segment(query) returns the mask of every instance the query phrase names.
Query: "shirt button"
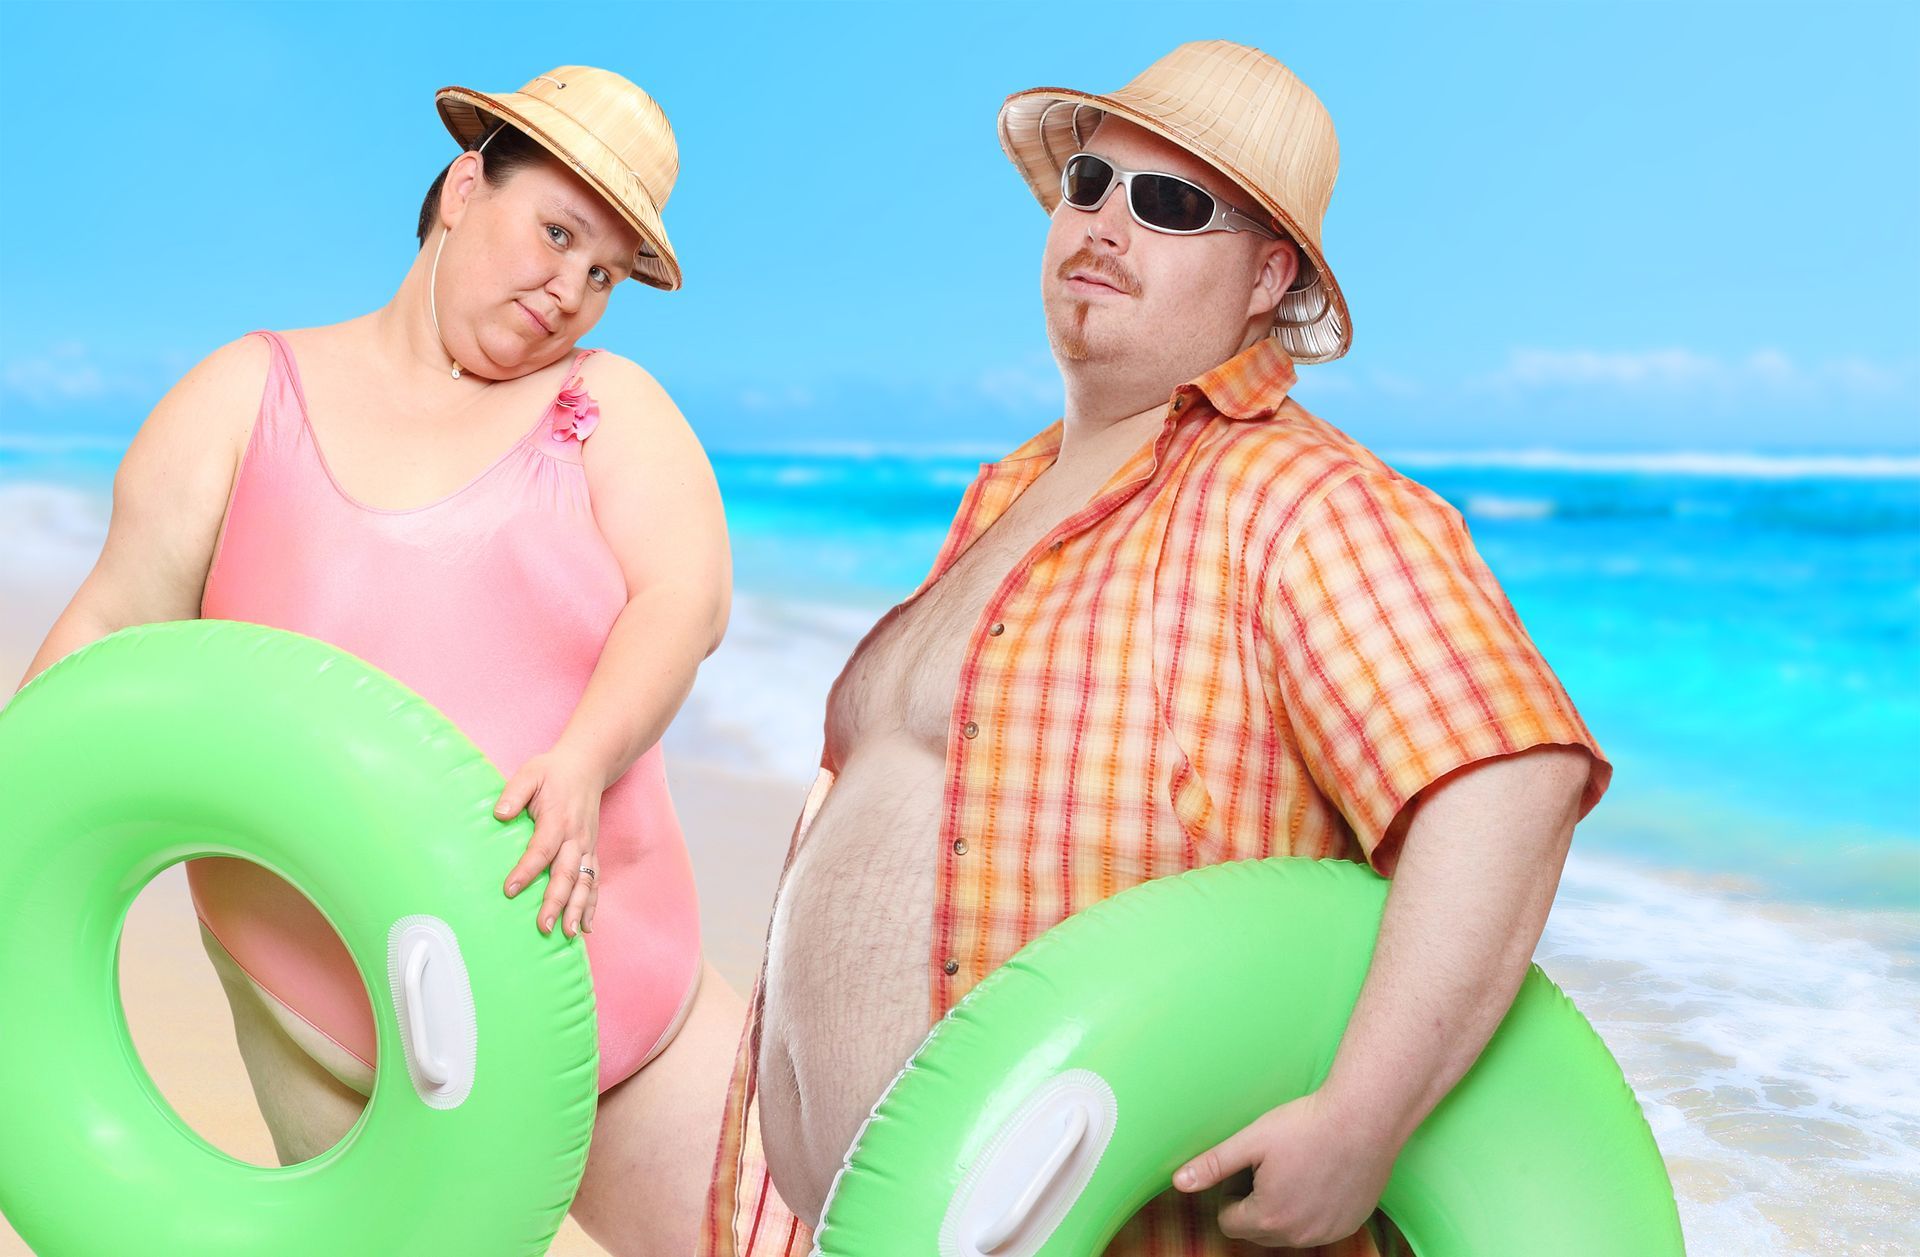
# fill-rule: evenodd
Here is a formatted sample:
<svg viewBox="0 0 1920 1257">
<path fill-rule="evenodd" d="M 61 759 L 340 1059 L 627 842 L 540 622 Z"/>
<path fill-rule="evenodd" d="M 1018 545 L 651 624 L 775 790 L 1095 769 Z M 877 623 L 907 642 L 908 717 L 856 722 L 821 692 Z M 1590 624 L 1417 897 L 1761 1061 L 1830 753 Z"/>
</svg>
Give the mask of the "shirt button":
<svg viewBox="0 0 1920 1257">
<path fill-rule="evenodd" d="M 942 968 L 944 973 L 950 976 L 958 972 L 959 965 L 956 959 L 949 958 L 943 962 Z"/>
<path fill-rule="evenodd" d="M 956 839 L 952 844 L 952 850 L 957 855 L 965 855 L 968 850 L 968 845 L 965 839 Z"/>
<path fill-rule="evenodd" d="M 989 635 L 997 637 L 1003 634 L 1005 627 L 1004 622 L 996 622 L 990 626 Z"/>
<path fill-rule="evenodd" d="M 971 739 L 976 737 L 978 732 L 978 727 L 976 723 L 972 721 L 968 721 L 963 727 L 962 731 L 965 737 Z"/>
</svg>

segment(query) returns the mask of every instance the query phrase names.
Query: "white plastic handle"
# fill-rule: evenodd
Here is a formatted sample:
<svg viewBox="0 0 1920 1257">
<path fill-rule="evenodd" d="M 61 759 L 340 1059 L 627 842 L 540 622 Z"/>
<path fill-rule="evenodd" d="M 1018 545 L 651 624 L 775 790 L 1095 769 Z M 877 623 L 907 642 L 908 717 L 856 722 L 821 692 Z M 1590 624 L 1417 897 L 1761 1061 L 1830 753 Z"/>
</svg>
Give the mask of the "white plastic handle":
<svg viewBox="0 0 1920 1257">
<path fill-rule="evenodd" d="M 1000 1217 L 982 1230 L 974 1241 L 977 1250 L 984 1253 L 996 1253 L 1025 1227 L 1042 1197 L 1058 1176 L 1089 1129 L 1089 1115 L 1084 1104 L 1075 1104 L 1066 1114 L 1061 1134 L 1051 1152 L 1030 1177 L 1021 1194 Z"/>
<path fill-rule="evenodd" d="M 430 945 L 426 939 L 416 939 L 408 956 L 403 977 L 412 1052 L 416 1066 L 427 1082 L 436 1087 L 443 1086 L 450 1080 L 450 1070 L 431 1050 L 427 1029 L 428 1015 L 422 988 L 422 980 L 430 955 Z"/>
</svg>

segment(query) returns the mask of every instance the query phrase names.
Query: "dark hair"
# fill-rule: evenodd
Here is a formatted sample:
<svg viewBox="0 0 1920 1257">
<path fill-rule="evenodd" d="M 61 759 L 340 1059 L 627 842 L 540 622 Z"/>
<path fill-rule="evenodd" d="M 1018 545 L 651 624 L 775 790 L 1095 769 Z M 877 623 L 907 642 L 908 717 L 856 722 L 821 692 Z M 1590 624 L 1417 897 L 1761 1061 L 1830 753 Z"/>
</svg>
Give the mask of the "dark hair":
<svg viewBox="0 0 1920 1257">
<path fill-rule="evenodd" d="M 550 151 L 510 124 L 499 122 L 488 138 L 484 137 L 474 147 L 484 144 L 482 159 L 482 174 L 488 185 L 496 189 L 502 186 L 519 170 L 556 160 Z M 422 247 L 437 218 L 439 200 L 450 163 L 434 179 L 425 196 L 418 219 L 417 236 Z"/>
</svg>

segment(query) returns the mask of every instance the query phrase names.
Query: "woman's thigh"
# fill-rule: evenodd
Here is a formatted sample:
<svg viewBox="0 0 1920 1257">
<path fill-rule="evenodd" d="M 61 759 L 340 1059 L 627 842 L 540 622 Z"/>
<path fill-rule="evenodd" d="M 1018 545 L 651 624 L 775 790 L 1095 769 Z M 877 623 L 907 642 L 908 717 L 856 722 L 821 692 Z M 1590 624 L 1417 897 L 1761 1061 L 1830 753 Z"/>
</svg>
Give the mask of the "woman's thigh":
<svg viewBox="0 0 1920 1257">
<path fill-rule="evenodd" d="M 273 997 L 258 987 L 217 940 L 202 926 L 201 940 L 220 979 L 232 1012 L 237 1043 L 261 1112 L 282 1166 L 308 1160 L 336 1144 L 354 1124 L 366 1104 L 366 1096 L 330 1072 L 289 1030 L 284 1022 L 292 1013 L 272 1007 Z M 357 1061 L 346 1064 L 363 1069 Z"/>
<path fill-rule="evenodd" d="M 703 963 L 701 986 L 678 1033 L 648 1065 L 601 1096 L 587 1168 L 573 1206 L 573 1216 L 595 1241 L 616 1257 L 681 1257 L 695 1250 L 699 1223 L 710 1183 L 722 1110 L 745 1015 L 744 1001 L 711 966 Z"/>
</svg>

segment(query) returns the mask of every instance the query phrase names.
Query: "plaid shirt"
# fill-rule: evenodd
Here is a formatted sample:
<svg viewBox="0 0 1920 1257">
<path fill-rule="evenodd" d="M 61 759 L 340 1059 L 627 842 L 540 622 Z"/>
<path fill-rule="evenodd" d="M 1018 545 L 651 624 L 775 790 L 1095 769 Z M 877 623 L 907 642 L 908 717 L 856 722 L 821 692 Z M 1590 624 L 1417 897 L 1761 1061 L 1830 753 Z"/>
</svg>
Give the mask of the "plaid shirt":
<svg viewBox="0 0 1920 1257">
<path fill-rule="evenodd" d="M 1595 756 L 1580 815 L 1597 803 L 1612 770 L 1472 545 L 1458 512 L 1286 397 L 1295 377 L 1291 359 L 1269 338 L 1174 392 L 1159 435 L 1015 566 L 991 598 L 969 640 L 950 719 L 928 979 L 936 1019 L 1030 940 L 1078 910 L 1136 884 L 1215 862 L 1288 854 L 1366 860 L 1390 874 L 1400 835 L 1393 824 L 1423 788 L 1463 765 L 1549 743 L 1583 746 Z M 761 991 L 757 988 L 727 1104 L 701 1249 L 705 1257 L 805 1257 L 811 1237 L 774 1194 L 760 1152 L 755 1094 Z M 1108 1257 L 1271 1257 L 1273 1251 L 1221 1236 L 1219 1190 L 1188 1197 L 1171 1191 L 1146 1206 L 1109 1246 Z M 982 465 L 919 598 L 1056 458 L 1062 431 L 1057 423 L 997 463 Z M 834 765 L 825 762 L 791 840 L 788 866 L 832 782 Z M 1365 1235 L 1311 1251 L 1326 1257 L 1370 1257 L 1375 1247 Z"/>
</svg>

